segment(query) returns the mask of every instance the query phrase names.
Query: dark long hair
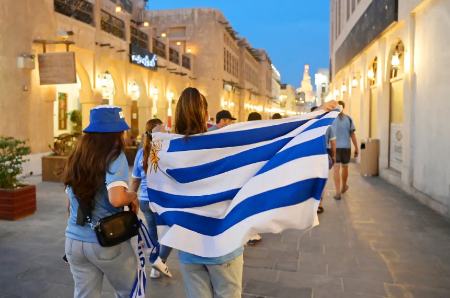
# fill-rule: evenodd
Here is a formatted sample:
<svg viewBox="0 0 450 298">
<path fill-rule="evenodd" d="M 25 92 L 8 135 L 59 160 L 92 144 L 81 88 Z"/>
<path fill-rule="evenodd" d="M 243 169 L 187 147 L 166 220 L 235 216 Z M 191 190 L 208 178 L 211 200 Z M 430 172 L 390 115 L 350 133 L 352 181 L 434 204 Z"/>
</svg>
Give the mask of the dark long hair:
<svg viewBox="0 0 450 298">
<path fill-rule="evenodd" d="M 87 133 L 81 136 L 75 149 L 69 157 L 64 172 L 64 184 L 71 187 L 75 195 L 85 207 L 92 209 L 94 196 L 103 184 L 104 186 L 106 172 L 111 162 L 117 158 L 124 149 L 124 141 L 122 132 L 116 133 Z"/>
<path fill-rule="evenodd" d="M 152 136 L 151 134 L 153 129 L 158 125 L 162 124 L 161 120 L 157 118 L 153 119 L 151 119 L 147 121 L 146 126 L 143 149 L 143 167 L 145 172 L 147 172 L 148 166 L 148 160 L 150 155 L 151 147 Z"/>
<path fill-rule="evenodd" d="M 187 136 L 194 134 L 202 133 L 207 131 L 207 125 L 206 121 L 208 113 L 207 110 L 207 103 L 206 99 L 196 88 L 188 87 L 182 93 L 179 99 L 176 107 L 175 116 L 175 133 L 180 134 Z"/>
</svg>

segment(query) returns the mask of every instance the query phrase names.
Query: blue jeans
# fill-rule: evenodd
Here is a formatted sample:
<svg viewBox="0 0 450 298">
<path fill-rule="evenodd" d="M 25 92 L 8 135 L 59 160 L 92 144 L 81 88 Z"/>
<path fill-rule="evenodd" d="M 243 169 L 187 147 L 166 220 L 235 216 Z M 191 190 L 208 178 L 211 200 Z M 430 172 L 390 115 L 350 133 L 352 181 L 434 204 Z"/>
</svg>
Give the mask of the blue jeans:
<svg viewBox="0 0 450 298">
<path fill-rule="evenodd" d="M 65 245 L 65 251 L 74 281 L 74 298 L 102 297 L 101 296 L 104 275 L 116 291 L 116 297 L 129 297 L 134 284 L 137 270 L 137 259 L 134 251 L 129 241 L 110 247 L 103 247 L 96 243 L 85 242 L 66 238 Z"/>
<path fill-rule="evenodd" d="M 196 264 L 188 264 L 180 263 L 180 270 L 182 274 L 187 298 L 241 298 L 242 294 L 243 257 L 241 253 L 240 255 L 230 261 L 223 264 L 214 265 Z"/>
<path fill-rule="evenodd" d="M 148 227 L 150 235 L 153 239 L 158 240 L 157 227 L 156 222 L 156 218 L 154 212 L 150 209 L 148 201 L 140 200 L 140 209 L 143 213 L 147 222 Z M 162 245 L 160 247 L 159 256 L 164 262 L 166 261 L 172 250 L 172 249 L 173 248 Z"/>
</svg>

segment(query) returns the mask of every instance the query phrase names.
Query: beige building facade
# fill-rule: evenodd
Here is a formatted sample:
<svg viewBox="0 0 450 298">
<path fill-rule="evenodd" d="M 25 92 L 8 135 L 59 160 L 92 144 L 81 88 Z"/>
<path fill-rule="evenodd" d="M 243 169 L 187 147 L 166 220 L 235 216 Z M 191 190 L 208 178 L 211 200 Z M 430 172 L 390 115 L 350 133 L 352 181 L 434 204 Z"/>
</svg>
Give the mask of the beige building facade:
<svg viewBox="0 0 450 298">
<path fill-rule="evenodd" d="M 71 122 L 71 114 L 78 112 L 82 117 L 82 128 L 88 124 L 90 108 L 103 104 L 112 104 L 122 107 L 126 120 L 131 126 L 128 137 L 134 138 L 143 132 L 147 120 L 153 117 L 161 118 L 169 127 L 173 122 L 175 105 L 183 89 L 190 86 L 197 87 L 208 99 L 211 118 L 221 109 L 228 109 L 241 120 L 245 120 L 250 111 L 260 111 L 267 119 L 271 114 L 266 110 L 272 94 L 272 71 L 270 58 L 265 51 L 252 48 L 246 40 L 237 35 L 220 11 L 208 9 L 193 9 L 166 11 L 144 11 L 144 0 L 82 0 L 78 2 L 62 0 L 24 1 L 7 0 L 0 8 L 1 41 L 0 46 L 0 107 L 3 115 L 0 119 L 0 134 L 28 140 L 32 150 L 30 161 L 25 168 L 24 173 L 41 174 L 41 157 L 49 153 L 55 136 L 74 131 L 75 124 Z M 42 53 L 64 53 L 68 50 L 75 55 L 76 83 L 41 85 L 38 58 Z M 138 53 L 135 61 L 130 58 L 134 53 L 131 44 L 136 45 L 151 57 L 157 56 L 157 67 L 144 67 L 141 65 L 151 63 Z"/>
<path fill-rule="evenodd" d="M 270 118 L 274 110 L 272 102 L 274 91 L 277 87 L 273 82 L 273 76 L 272 63 L 269 56 L 263 49 L 254 49 L 246 39 L 238 36 L 238 34 L 220 11 L 213 9 L 179 9 L 175 10 L 147 11 L 146 16 L 150 21 L 154 35 L 159 40 L 169 44 L 183 52 L 190 52 L 195 56 L 194 83 L 208 99 L 211 118 L 213 122 L 215 115 L 220 109 L 227 109 L 241 121 L 246 120 L 249 113 L 255 111 L 261 113 L 264 119 Z"/>
<path fill-rule="evenodd" d="M 448 35 L 450 28 L 450 2 L 443 0 L 363 0 L 353 1 L 331 0 L 331 81 L 329 98 L 344 100 L 347 105 L 347 112 L 353 117 L 359 139 L 380 139 L 380 153 L 379 158 L 380 176 L 400 187 L 440 213 L 450 216 L 450 161 L 446 156 L 450 149 L 450 135 L 446 119 L 450 110 L 450 103 L 448 96 L 450 89 L 448 84 L 450 59 L 447 53 Z"/>
</svg>

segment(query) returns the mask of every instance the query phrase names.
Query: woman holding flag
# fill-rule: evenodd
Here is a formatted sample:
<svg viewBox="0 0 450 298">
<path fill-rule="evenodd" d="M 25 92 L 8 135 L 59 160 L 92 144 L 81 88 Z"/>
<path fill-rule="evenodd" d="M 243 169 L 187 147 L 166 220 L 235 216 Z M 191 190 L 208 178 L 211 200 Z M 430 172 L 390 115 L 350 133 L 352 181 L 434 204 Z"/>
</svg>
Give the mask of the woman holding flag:
<svg viewBox="0 0 450 298">
<path fill-rule="evenodd" d="M 191 136 L 200 134 L 194 138 L 202 138 L 203 133 L 207 132 L 208 108 L 207 101 L 196 88 L 189 87 L 183 91 L 177 104 L 175 115 L 175 146 L 164 149 L 170 151 L 159 156 L 155 153 L 155 164 L 149 168 L 148 176 L 152 184 L 148 188 L 155 196 L 150 198 L 153 204 L 163 212 L 162 217 L 173 223 L 172 227 L 174 231 L 171 235 L 189 235 L 202 239 L 202 243 L 192 243 L 193 239 L 170 237 L 166 242 L 179 243 L 173 247 L 181 248 L 189 246 L 193 252 L 194 248 L 202 251 L 221 250 L 220 247 L 215 246 L 218 242 L 208 244 L 207 240 L 213 237 L 190 231 L 188 227 L 204 229 L 208 229 L 188 220 L 185 227 L 175 224 L 189 217 L 201 220 L 218 221 L 199 215 L 207 209 L 201 211 L 194 208 L 186 210 L 186 212 L 174 211 L 170 205 L 175 201 L 165 201 L 165 197 L 177 200 L 182 194 L 171 194 L 163 191 L 170 188 L 160 184 L 164 181 L 174 184 L 172 191 L 180 191 L 187 184 L 196 179 L 200 181 L 203 173 L 198 172 L 186 172 L 186 167 L 174 170 L 166 169 L 160 165 L 174 160 L 169 160 L 168 154 L 180 154 L 180 163 L 190 157 L 189 152 L 181 154 L 190 144 L 189 140 Z M 189 253 L 180 249 L 179 253 L 180 267 L 186 292 L 188 298 L 241 298 L 242 290 L 243 256 L 243 244 L 236 249 L 223 255 L 214 254 L 214 257 L 207 257 Z M 336 107 L 335 101 L 326 103 L 322 106 L 323 110 L 330 111 Z M 196 155 L 201 161 L 205 154 L 206 150 L 197 150 L 202 153 Z M 184 206 L 186 202 L 183 198 L 177 201 L 177 205 Z M 219 181 L 224 189 L 231 181 Z M 216 173 L 222 169 L 212 168 L 206 165 L 212 172 Z M 221 131 L 214 131 L 207 134 L 218 135 Z M 246 134 L 252 134 L 251 129 Z M 212 146 L 215 144 L 209 144 L 205 147 Z M 159 180 L 150 179 L 158 177 Z M 331 120 L 324 119 L 327 123 Z M 318 185 L 317 190 L 322 188 Z M 235 241 L 235 238 L 228 241 Z M 316 144 L 321 144 L 319 140 Z M 185 243 L 190 241 L 189 245 Z M 192 168 L 196 168 L 195 164 Z M 308 206 L 305 210 L 309 210 Z"/>
</svg>

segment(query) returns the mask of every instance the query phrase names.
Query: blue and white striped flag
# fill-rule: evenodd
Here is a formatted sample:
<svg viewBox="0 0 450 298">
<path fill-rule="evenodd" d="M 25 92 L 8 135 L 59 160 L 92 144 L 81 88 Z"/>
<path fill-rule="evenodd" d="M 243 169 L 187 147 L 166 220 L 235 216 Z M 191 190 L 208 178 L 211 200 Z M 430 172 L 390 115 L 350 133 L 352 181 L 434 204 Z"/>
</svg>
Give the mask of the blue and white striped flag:
<svg viewBox="0 0 450 298">
<path fill-rule="evenodd" d="M 318 224 L 316 211 L 328 176 L 329 164 L 325 141 L 325 133 L 338 114 L 338 111 L 327 112 L 319 111 L 285 119 L 239 123 L 217 130 L 187 137 L 175 134 L 154 133 L 148 173 L 148 192 L 152 209 L 158 213 L 158 230 L 161 244 L 204 257 L 216 257 L 225 255 L 244 245 L 252 234 L 265 232 L 278 233 L 288 228 L 305 229 Z"/>
</svg>

